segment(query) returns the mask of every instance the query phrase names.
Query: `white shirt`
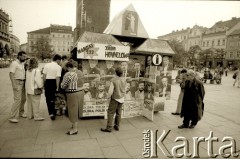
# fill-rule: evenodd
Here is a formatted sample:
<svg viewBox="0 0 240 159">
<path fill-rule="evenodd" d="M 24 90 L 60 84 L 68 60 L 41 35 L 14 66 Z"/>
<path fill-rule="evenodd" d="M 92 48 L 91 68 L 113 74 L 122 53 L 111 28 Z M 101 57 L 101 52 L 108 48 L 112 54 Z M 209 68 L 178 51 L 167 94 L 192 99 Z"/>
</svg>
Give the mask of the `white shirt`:
<svg viewBox="0 0 240 159">
<path fill-rule="evenodd" d="M 14 78 L 17 79 L 21 79 L 21 80 L 25 79 L 25 74 L 24 63 L 21 63 L 18 59 L 16 60 L 15 61 L 11 63 L 10 68 L 10 72 L 14 74 Z"/>
<path fill-rule="evenodd" d="M 43 81 L 41 75 L 41 73 L 39 69 L 33 69 L 31 72 L 27 70 L 26 75 L 26 81 L 25 85 L 26 89 L 26 93 L 29 94 L 34 95 L 34 89 L 37 88 L 42 88 L 43 86 Z"/>
<path fill-rule="evenodd" d="M 46 74 L 46 79 L 56 79 L 57 77 L 61 77 L 61 73 L 62 69 L 61 66 L 59 66 L 56 62 L 52 61 L 52 62 L 45 65 L 43 71 L 44 74 Z"/>
</svg>

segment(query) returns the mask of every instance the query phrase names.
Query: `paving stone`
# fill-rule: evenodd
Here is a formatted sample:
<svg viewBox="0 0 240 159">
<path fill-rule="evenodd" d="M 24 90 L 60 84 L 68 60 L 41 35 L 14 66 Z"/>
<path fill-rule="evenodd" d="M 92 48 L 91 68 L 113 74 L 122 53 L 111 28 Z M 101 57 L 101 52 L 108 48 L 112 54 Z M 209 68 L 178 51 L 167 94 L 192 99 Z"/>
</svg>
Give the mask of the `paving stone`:
<svg viewBox="0 0 240 159">
<path fill-rule="evenodd" d="M 102 147 L 108 147 L 120 145 L 122 144 L 120 142 L 115 135 L 109 135 L 107 136 L 101 137 L 97 137 L 98 144 Z"/>
<path fill-rule="evenodd" d="M 143 140 L 140 138 L 133 138 L 129 139 L 121 140 L 121 143 L 126 151 L 127 151 L 129 155 L 133 157 L 133 156 L 137 156 L 142 154 L 143 150 L 144 144 Z"/>
<path fill-rule="evenodd" d="M 102 151 L 101 151 L 100 147 L 97 142 L 96 139 L 86 139 L 88 140 L 75 141 L 71 141 L 59 143 L 55 143 L 53 144 L 52 153 L 52 157 L 55 158 L 61 157 L 62 158 L 67 158 L 76 157 L 81 158 L 85 157 L 98 155 L 102 155 Z"/>
<path fill-rule="evenodd" d="M 102 148 L 102 150 L 104 154 L 105 157 L 106 155 L 106 158 L 130 158 L 130 156 L 122 146 L 111 146 L 113 147 Z"/>
</svg>

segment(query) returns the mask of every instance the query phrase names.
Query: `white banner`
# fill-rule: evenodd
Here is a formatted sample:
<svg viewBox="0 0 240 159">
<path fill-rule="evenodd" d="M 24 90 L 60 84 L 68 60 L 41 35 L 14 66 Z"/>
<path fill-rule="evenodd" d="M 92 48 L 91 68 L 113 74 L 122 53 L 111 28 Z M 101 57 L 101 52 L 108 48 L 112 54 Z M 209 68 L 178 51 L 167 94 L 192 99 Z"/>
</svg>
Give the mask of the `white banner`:
<svg viewBox="0 0 240 159">
<path fill-rule="evenodd" d="M 105 60 L 124 61 L 129 61 L 129 57 L 130 47 L 128 46 L 110 45 L 106 44 L 90 43 L 83 42 L 79 42 L 77 48 L 78 46 L 77 54 L 77 58 L 82 59 L 88 59 Z"/>
</svg>

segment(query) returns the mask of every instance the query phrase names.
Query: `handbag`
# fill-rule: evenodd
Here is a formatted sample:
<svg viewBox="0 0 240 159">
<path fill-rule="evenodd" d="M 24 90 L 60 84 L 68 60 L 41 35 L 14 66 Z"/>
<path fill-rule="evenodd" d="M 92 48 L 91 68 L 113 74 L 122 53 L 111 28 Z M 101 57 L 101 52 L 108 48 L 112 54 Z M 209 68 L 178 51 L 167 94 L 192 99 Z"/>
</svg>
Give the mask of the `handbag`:
<svg viewBox="0 0 240 159">
<path fill-rule="evenodd" d="M 42 88 L 35 88 L 34 91 L 34 95 L 41 95 L 43 92 Z M 35 81 L 36 71 L 35 69 L 34 80 L 34 87 L 35 85 Z"/>
<path fill-rule="evenodd" d="M 235 79 L 236 79 L 237 73 L 234 73 L 232 78 Z"/>
</svg>

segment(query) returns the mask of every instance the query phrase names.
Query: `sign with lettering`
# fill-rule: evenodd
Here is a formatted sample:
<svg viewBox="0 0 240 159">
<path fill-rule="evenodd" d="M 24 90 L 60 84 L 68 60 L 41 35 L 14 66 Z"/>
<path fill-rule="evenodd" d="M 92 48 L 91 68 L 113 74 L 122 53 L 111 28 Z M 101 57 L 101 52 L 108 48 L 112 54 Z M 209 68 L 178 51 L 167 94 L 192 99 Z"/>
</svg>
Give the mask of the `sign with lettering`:
<svg viewBox="0 0 240 159">
<path fill-rule="evenodd" d="M 130 47 L 128 46 L 112 45 L 104 44 L 92 43 L 80 42 L 78 43 L 77 58 L 82 59 L 89 59 L 102 60 L 106 60 L 123 61 L 129 61 L 129 57 Z"/>
<path fill-rule="evenodd" d="M 108 105 L 84 105 L 83 108 L 83 115 L 84 117 L 91 116 L 105 116 L 106 112 L 107 114 L 107 109 Z"/>
</svg>

